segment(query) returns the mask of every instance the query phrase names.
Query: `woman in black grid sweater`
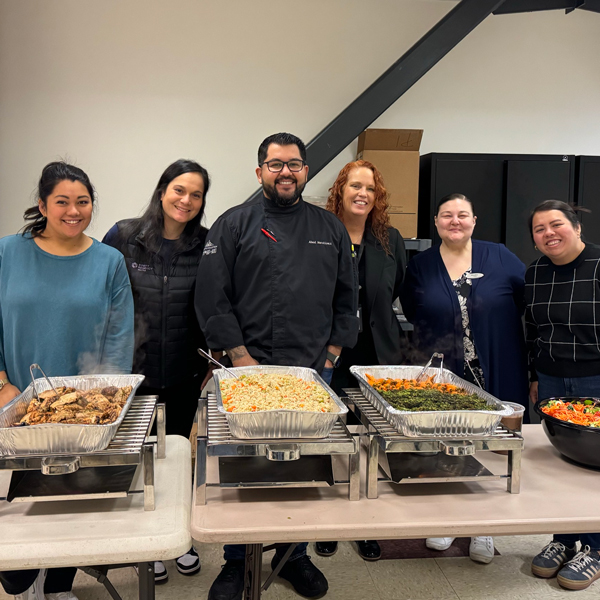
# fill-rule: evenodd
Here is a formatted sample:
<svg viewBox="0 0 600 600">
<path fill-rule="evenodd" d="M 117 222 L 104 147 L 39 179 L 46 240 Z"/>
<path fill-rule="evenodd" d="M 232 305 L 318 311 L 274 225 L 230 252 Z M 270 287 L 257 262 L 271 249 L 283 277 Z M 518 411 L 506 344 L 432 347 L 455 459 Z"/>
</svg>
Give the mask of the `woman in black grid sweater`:
<svg viewBox="0 0 600 600">
<path fill-rule="evenodd" d="M 600 247 L 585 243 L 581 238 L 581 225 L 573 208 L 564 202 L 549 200 L 537 206 L 532 213 L 529 220 L 531 234 L 537 249 L 544 255 L 531 264 L 526 273 L 525 283 L 527 340 L 532 379 L 530 395 L 533 402 L 550 397 L 583 397 L 600 395 Z M 558 584 L 568 589 L 584 589 L 600 576 L 600 533 L 584 534 L 555 534 L 553 540 L 532 560 L 532 572 L 539 577 L 558 576 Z M 581 551 L 577 553 L 576 543 L 581 542 Z"/>
</svg>

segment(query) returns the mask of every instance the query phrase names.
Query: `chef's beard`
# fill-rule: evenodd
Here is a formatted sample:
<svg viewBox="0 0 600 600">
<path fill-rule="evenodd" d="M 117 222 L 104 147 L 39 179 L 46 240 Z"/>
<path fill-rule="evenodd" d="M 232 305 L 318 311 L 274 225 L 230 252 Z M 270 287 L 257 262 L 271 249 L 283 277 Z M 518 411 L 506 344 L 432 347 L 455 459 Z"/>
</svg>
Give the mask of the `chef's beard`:
<svg viewBox="0 0 600 600">
<path fill-rule="evenodd" d="M 296 184 L 294 192 L 289 197 L 280 195 L 276 188 L 277 180 L 272 187 L 263 183 L 263 190 L 266 196 L 277 204 L 278 206 L 285 207 L 295 204 L 300 197 L 307 183 L 299 184 L 296 179 Z"/>
</svg>

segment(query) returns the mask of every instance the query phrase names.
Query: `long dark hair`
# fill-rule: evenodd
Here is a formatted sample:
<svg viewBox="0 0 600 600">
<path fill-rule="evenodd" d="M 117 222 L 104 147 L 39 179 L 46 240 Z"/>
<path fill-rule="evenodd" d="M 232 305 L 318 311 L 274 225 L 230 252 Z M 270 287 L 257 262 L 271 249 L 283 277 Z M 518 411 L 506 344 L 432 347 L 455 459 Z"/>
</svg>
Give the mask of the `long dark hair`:
<svg viewBox="0 0 600 600">
<path fill-rule="evenodd" d="M 175 249 L 179 250 L 186 247 L 194 238 L 198 236 L 201 228 L 201 222 L 204 215 L 206 204 L 206 198 L 210 185 L 210 180 L 207 170 L 193 160 L 179 159 L 167 167 L 160 177 L 146 210 L 139 219 L 134 219 L 123 231 L 124 236 L 129 237 L 143 233 L 146 246 L 153 252 L 159 252 L 163 240 L 164 218 L 162 203 L 162 197 L 168 186 L 174 179 L 186 173 L 197 173 L 202 177 L 204 185 L 203 201 L 199 213 L 187 223 L 182 234 L 175 244 Z"/>
<path fill-rule="evenodd" d="M 81 183 L 86 187 L 93 206 L 95 201 L 95 191 L 87 174 L 81 169 L 63 161 L 56 161 L 48 164 L 44 167 L 38 183 L 37 196 L 46 207 L 47 199 L 53 192 L 57 184 L 64 180 L 68 180 L 73 182 L 77 181 Z M 47 221 L 46 217 L 42 215 L 37 202 L 35 205 L 27 209 L 24 213 L 24 219 L 27 223 L 21 230 L 22 235 L 30 235 L 33 237 L 40 237 L 46 229 Z"/>
</svg>

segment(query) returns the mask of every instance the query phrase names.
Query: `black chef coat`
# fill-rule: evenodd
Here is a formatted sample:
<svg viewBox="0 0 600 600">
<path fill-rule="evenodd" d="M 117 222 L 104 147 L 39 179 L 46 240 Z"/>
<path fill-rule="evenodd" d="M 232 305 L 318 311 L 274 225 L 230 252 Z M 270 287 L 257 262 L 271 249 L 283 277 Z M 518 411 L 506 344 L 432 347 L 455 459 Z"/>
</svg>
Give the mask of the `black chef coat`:
<svg viewBox="0 0 600 600">
<path fill-rule="evenodd" d="M 352 347 L 356 342 L 358 332 L 356 271 L 353 266 L 350 237 L 340 220 L 333 214 L 300 200 L 293 206 L 283 208 L 264 196 L 256 200 L 233 208 L 219 218 L 208 233 L 198 272 L 195 303 L 198 318 L 209 347 L 214 350 L 224 350 L 244 345 L 252 357 L 263 364 L 306 366 L 320 370 L 324 367 L 327 345 Z"/>
</svg>

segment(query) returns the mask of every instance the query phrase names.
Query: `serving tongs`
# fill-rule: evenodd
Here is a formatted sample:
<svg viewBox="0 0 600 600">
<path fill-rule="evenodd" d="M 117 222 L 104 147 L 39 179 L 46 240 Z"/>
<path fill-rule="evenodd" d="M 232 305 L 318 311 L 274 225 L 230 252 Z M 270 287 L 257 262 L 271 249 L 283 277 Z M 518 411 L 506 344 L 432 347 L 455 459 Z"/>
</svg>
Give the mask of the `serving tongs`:
<svg viewBox="0 0 600 600">
<path fill-rule="evenodd" d="M 433 353 L 431 357 L 427 363 L 423 368 L 416 378 L 416 382 L 421 382 L 427 380 L 427 371 L 431 366 L 435 359 L 439 359 L 440 362 L 438 370 L 439 370 L 439 376 L 441 377 L 443 373 L 443 362 L 444 354 L 435 352 L 437 353 Z M 438 374 L 434 374 L 433 379 L 435 380 Z"/>
<path fill-rule="evenodd" d="M 40 401 L 38 392 L 36 386 L 35 378 L 33 372 L 36 369 L 40 371 L 48 383 L 50 387 L 54 392 L 57 399 L 60 397 L 56 389 L 50 380 L 42 369 L 38 364 L 35 363 L 30 366 L 30 373 L 32 380 L 33 391 L 36 398 L 38 402 Z"/>
<path fill-rule="evenodd" d="M 197 351 L 199 354 L 203 356 L 216 365 L 223 369 L 233 377 L 237 379 L 239 379 L 239 377 L 231 370 L 226 367 L 218 361 L 215 359 L 209 354 L 200 348 L 198 348 Z"/>
</svg>

